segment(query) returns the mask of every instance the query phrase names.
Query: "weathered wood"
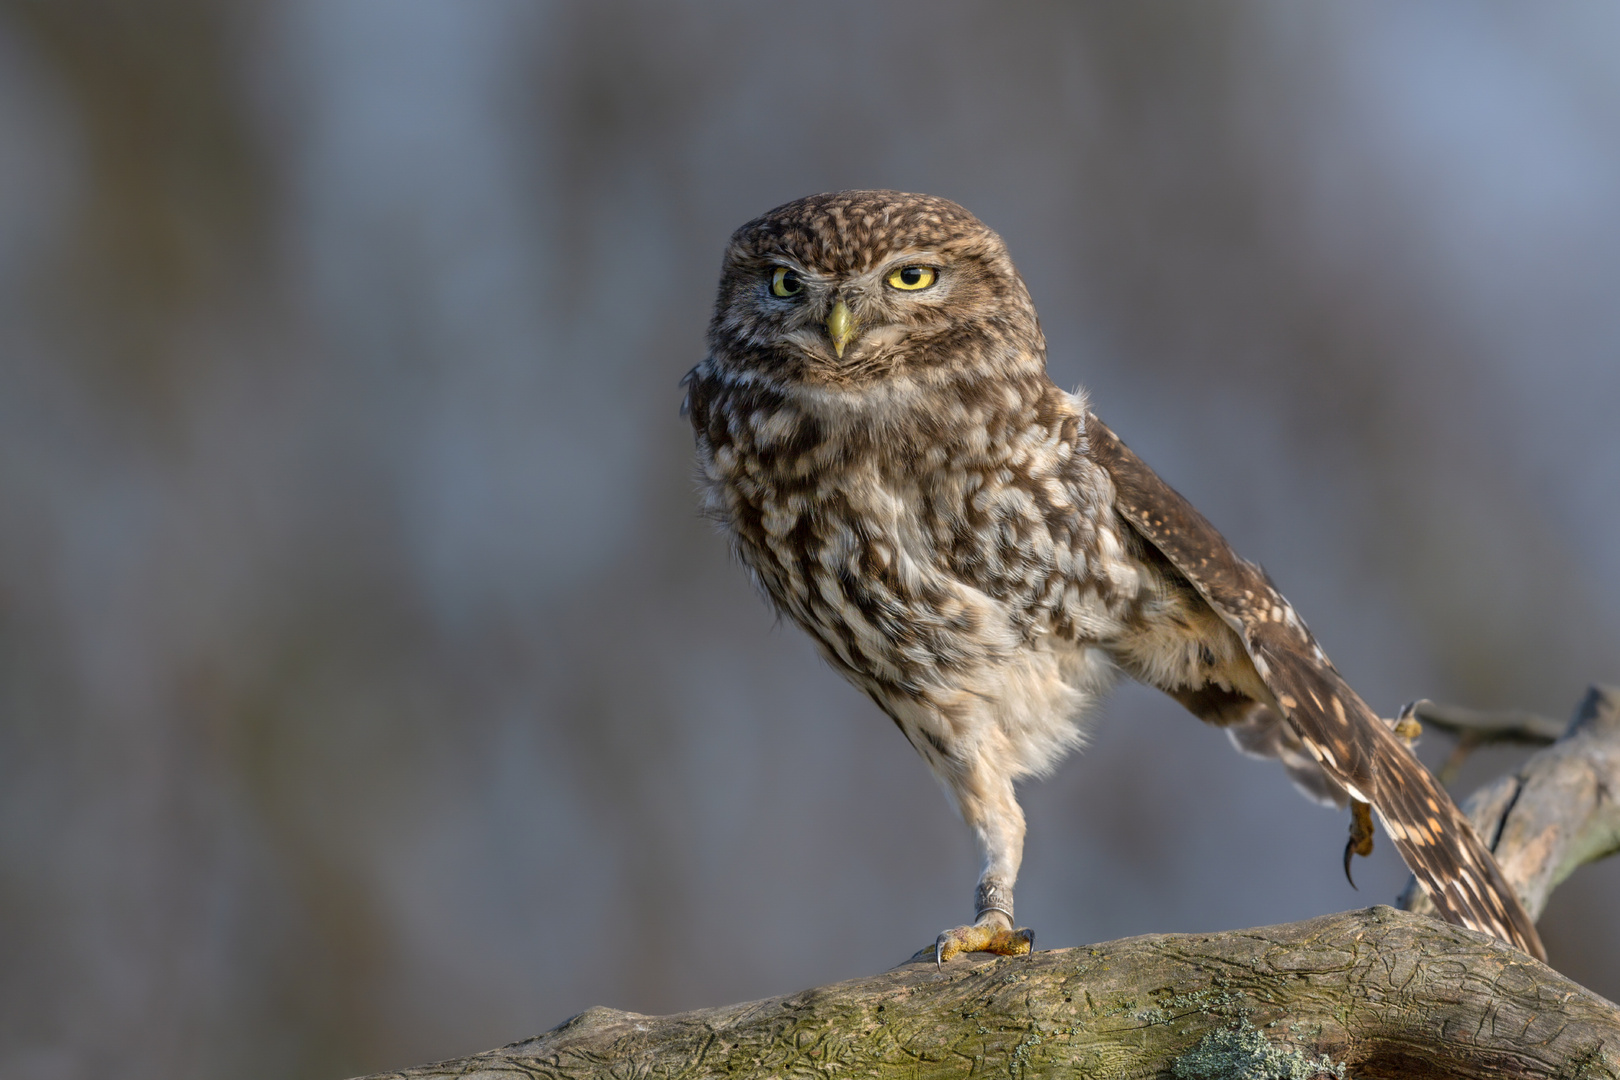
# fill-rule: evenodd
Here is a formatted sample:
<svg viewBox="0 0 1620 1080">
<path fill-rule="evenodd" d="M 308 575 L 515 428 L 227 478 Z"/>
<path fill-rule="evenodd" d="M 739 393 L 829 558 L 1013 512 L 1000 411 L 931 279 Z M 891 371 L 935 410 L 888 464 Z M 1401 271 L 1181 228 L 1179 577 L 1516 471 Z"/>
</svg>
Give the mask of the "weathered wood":
<svg viewBox="0 0 1620 1080">
<path fill-rule="evenodd" d="M 1038 1076 L 1620 1077 L 1620 1008 L 1490 937 L 1386 906 L 1278 926 L 1208 935 L 1157 935 L 989 961 L 910 964 L 889 973 L 753 1003 L 658 1018 L 596 1008 L 537 1038 L 474 1057 L 387 1074 L 397 1079 L 529 1077 Z"/>
<path fill-rule="evenodd" d="M 539 1077 L 1032 1076 L 1227 1078 L 1525 1077 L 1620 1078 L 1620 1008 L 1496 939 L 1418 914 L 1379 906 L 1286 925 L 1202 935 L 1153 935 L 1014 958 L 963 958 L 938 970 L 930 963 L 910 963 L 892 972 L 756 1002 L 659 1018 L 596 1007 L 543 1035 L 472 1057 L 380 1075 L 370 1080 Z M 1551 890 L 1578 866 L 1620 848 L 1620 691 L 1594 686 L 1560 740 L 1470 799 L 1465 809 L 1533 915 L 1540 913 Z"/>
<path fill-rule="evenodd" d="M 1491 848 L 1533 919 L 1539 917 L 1552 890 L 1580 866 L 1620 851 L 1620 689 L 1593 685 L 1577 709 L 1564 734 L 1554 744 L 1529 758 L 1519 769 L 1477 790 L 1462 807 L 1486 846 Z M 1402 895 L 1401 907 L 1428 914 L 1434 909 L 1413 880 Z"/>
</svg>

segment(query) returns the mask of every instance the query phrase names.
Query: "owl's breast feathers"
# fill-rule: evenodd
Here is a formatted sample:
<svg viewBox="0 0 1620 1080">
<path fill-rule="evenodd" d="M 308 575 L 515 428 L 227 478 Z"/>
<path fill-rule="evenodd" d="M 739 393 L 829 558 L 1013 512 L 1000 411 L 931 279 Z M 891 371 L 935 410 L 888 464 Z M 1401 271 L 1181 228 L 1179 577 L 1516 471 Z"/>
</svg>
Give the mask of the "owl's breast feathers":
<svg viewBox="0 0 1620 1080">
<path fill-rule="evenodd" d="M 907 401 L 806 394 L 799 388 L 730 377 L 707 362 L 689 375 L 687 407 L 697 437 L 700 480 L 708 513 L 729 527 L 738 554 L 777 607 L 813 634 L 835 665 L 866 687 L 873 679 L 915 694 L 961 671 L 1006 659 L 1038 639 L 1092 640 L 1114 628 L 1138 599 L 1141 578 L 1122 544 L 1106 478 L 1085 453 L 1084 403 L 1038 377 L 950 386 L 947 393 L 922 391 Z"/>
</svg>

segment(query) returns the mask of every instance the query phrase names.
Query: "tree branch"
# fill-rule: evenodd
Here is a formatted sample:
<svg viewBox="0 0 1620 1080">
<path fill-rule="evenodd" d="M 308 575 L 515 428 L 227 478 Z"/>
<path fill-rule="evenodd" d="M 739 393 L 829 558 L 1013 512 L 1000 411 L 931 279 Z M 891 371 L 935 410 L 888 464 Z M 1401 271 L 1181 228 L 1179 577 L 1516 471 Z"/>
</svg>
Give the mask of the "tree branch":
<svg viewBox="0 0 1620 1080">
<path fill-rule="evenodd" d="M 1439 704 L 1424 698 L 1407 706 L 1401 715 L 1452 732 L 1458 740 L 1452 753 L 1437 771 L 1437 778 L 1447 787 L 1454 782 L 1466 758 L 1479 746 L 1502 742 L 1544 746 L 1555 742 L 1564 732 L 1567 725 L 1551 718 L 1527 712 L 1487 712 Z"/>
<path fill-rule="evenodd" d="M 1540 916 L 1553 889 L 1579 867 L 1620 851 L 1620 689 L 1592 685 L 1560 738 L 1549 747 L 1528 759 L 1518 770 L 1478 789 L 1462 807 L 1486 846 L 1491 848 L 1533 919 Z M 1415 881 L 1410 881 L 1399 903 L 1409 910 L 1431 915 L 1434 909 Z"/>
<path fill-rule="evenodd" d="M 544 1035 L 468 1058 L 379 1075 L 371 1080 L 600 1076 L 841 1076 L 980 1077 L 985 1075 L 1208 1078 L 1519 1077 L 1620 1078 L 1620 1008 L 1489 936 L 1383 906 L 1285 925 L 1204 935 L 1153 935 L 1023 957 L 908 964 L 887 973 L 764 1001 L 662 1017 L 593 1008 Z M 1620 691 L 1593 687 L 1562 737 L 1515 772 L 1478 791 L 1465 808 L 1534 916 L 1551 890 L 1576 867 L 1620 848 Z M 1532 724 L 1421 703 L 1415 714 L 1426 722 L 1487 732 Z"/>
<path fill-rule="evenodd" d="M 1436 703 L 1427 699 L 1421 699 L 1410 706 L 1411 713 L 1424 724 L 1433 725 L 1460 735 L 1467 734 L 1475 736 L 1481 743 L 1514 742 L 1530 745 L 1548 745 L 1560 738 L 1568 727 L 1567 723 L 1533 713 L 1514 711 L 1492 712 Z"/>
</svg>

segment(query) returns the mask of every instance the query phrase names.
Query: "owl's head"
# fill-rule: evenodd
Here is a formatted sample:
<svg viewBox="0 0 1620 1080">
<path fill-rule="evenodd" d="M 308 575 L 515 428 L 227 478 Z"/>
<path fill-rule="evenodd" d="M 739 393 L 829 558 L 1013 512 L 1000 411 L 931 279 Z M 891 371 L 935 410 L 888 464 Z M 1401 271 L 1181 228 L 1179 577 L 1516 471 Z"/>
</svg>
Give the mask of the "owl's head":
<svg viewBox="0 0 1620 1080">
<path fill-rule="evenodd" d="M 1000 237 L 959 205 L 938 197 L 879 190 L 817 194 L 781 206 L 739 228 L 728 245 L 710 337 L 712 365 L 778 384 L 857 389 L 899 375 L 930 382 L 964 374 L 1000 376 L 1044 362 L 1044 344 L 1031 300 Z"/>
</svg>

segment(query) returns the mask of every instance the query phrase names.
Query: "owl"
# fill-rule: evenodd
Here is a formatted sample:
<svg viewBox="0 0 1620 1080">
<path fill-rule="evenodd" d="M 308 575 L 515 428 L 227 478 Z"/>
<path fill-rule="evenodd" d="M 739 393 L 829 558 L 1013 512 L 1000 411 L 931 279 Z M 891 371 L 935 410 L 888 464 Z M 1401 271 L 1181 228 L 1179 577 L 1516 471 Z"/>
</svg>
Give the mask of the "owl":
<svg viewBox="0 0 1620 1080">
<path fill-rule="evenodd" d="M 1016 925 L 1013 899 L 1026 826 L 1014 785 L 1047 772 L 1081 741 L 1085 716 L 1121 673 L 1165 691 L 1250 754 L 1277 759 L 1310 798 L 1354 810 L 1349 854 L 1371 851 L 1370 806 L 1443 917 L 1545 957 L 1533 923 L 1465 818 L 1408 748 L 1342 679 L 1295 611 L 1258 567 L 1238 556 L 1204 517 L 1138 458 L 1091 410 L 1085 395 L 1061 390 L 1046 375 L 1044 340 L 1031 298 L 1000 237 L 959 205 L 938 197 L 877 190 L 812 195 L 777 208 L 737 229 L 726 250 L 706 358 L 684 379 L 704 508 L 729 534 L 737 557 L 773 605 L 812 637 L 827 662 L 883 709 L 944 785 L 985 856 L 971 924 L 943 931 L 934 944 L 937 963 L 969 950 L 1019 955 L 1033 948 L 1033 933 Z"/>
</svg>

